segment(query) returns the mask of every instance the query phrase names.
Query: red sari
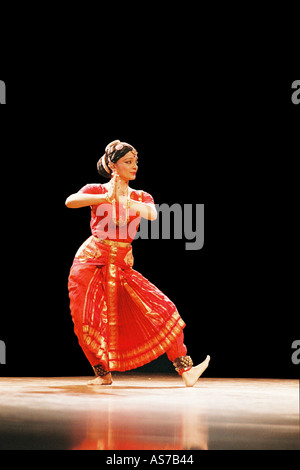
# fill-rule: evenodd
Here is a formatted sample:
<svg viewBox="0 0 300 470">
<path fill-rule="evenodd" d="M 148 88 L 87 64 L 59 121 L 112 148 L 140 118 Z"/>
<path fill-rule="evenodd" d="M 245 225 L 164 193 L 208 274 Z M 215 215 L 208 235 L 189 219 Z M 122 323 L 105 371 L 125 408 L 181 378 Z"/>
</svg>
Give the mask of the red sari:
<svg viewBox="0 0 300 470">
<path fill-rule="evenodd" d="M 133 269 L 132 242 L 138 227 L 140 219 L 133 210 L 129 212 L 126 227 L 116 227 L 112 220 L 112 205 L 105 204 L 105 214 L 101 205 L 91 206 L 91 226 L 92 234 L 77 251 L 69 276 L 69 285 L 70 307 L 76 335 L 87 358 L 92 366 L 100 364 L 108 371 L 124 371 L 136 368 L 150 362 L 166 352 L 171 361 L 186 354 L 186 348 L 183 342 L 183 329 L 185 325 L 174 304 L 155 286 L 138 272 Z M 153 196 L 143 191 L 132 191 L 129 198 L 153 204 Z M 80 192 L 92 194 L 103 194 L 108 191 L 104 185 L 86 185 Z"/>
</svg>

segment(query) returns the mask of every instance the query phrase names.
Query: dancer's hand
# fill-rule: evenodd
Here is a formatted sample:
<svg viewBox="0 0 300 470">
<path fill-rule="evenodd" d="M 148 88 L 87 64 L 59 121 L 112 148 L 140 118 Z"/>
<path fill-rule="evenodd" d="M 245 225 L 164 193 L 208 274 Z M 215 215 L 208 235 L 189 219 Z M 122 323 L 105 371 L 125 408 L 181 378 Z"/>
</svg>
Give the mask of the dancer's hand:
<svg viewBox="0 0 300 470">
<path fill-rule="evenodd" d="M 127 196 L 125 196 L 124 189 L 122 189 L 121 184 L 121 179 L 118 173 L 116 171 L 113 178 L 114 195 L 115 201 L 119 203 L 119 202 L 123 204 L 124 202 L 124 196 L 127 201 Z M 121 200 L 122 198 L 122 202 Z"/>
<path fill-rule="evenodd" d="M 118 174 L 115 170 L 112 175 L 111 182 L 108 193 L 109 198 L 112 202 L 114 200 L 118 201 L 119 185 L 119 181 L 120 179 Z"/>
</svg>

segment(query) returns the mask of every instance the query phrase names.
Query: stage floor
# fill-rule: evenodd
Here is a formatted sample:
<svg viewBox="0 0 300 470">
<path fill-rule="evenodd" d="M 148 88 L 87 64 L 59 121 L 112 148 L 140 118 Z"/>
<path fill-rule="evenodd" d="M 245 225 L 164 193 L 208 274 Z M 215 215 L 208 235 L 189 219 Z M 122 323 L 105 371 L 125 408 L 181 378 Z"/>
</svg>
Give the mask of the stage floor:
<svg viewBox="0 0 300 470">
<path fill-rule="evenodd" d="M 232 379 L 200 378 L 194 388 L 185 388 L 177 375 L 144 375 L 129 373 L 122 374 L 116 373 L 112 386 L 93 387 L 86 384 L 88 377 L 64 378 L 0 378 L 0 449 L 45 449 L 156 450 L 241 449 L 300 449 L 299 430 L 299 380 L 261 379 Z"/>
</svg>

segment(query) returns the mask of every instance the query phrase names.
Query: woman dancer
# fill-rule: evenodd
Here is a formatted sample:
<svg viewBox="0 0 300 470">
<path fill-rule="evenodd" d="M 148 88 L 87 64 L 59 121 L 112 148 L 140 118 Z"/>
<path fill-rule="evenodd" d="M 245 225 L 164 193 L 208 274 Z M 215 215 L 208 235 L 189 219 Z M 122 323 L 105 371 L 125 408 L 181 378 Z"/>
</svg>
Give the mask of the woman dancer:
<svg viewBox="0 0 300 470">
<path fill-rule="evenodd" d="M 165 352 L 188 388 L 193 386 L 209 364 L 209 356 L 200 364 L 194 367 L 184 342 L 183 330 L 186 325 L 180 316 L 174 304 L 155 286 L 133 268 L 132 243 L 142 217 L 151 220 L 156 220 L 157 214 L 152 196 L 146 192 L 131 189 L 128 184 L 135 179 L 138 168 L 138 158 L 136 150 L 129 144 L 117 140 L 110 143 L 105 149 L 105 153 L 98 162 L 97 168 L 100 175 L 111 180 L 105 184 L 89 184 L 67 198 L 66 204 L 70 209 L 91 206 L 91 226 L 92 236 L 87 239 L 77 252 L 70 271 L 69 284 L 70 307 L 75 331 L 80 345 L 94 370 L 96 377 L 87 384 L 94 385 L 112 385 L 111 372 L 131 370 L 150 362 Z"/>
</svg>

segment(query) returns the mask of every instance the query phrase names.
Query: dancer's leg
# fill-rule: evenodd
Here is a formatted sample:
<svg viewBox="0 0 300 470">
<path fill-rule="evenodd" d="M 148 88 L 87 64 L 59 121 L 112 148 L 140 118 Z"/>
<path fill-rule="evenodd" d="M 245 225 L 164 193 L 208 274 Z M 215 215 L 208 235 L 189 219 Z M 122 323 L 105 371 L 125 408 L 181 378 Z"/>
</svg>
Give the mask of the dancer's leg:
<svg viewBox="0 0 300 470">
<path fill-rule="evenodd" d="M 90 321 L 90 311 L 88 307 L 92 305 L 92 318 L 94 318 L 94 311 L 93 307 L 94 303 L 99 304 L 102 294 L 101 289 L 101 283 L 100 270 L 94 266 L 77 265 L 72 267 L 69 278 L 70 305 L 72 317 L 74 324 L 74 330 L 77 336 L 79 344 L 93 369 L 96 377 L 87 383 L 90 385 L 110 385 L 112 382 L 112 377 L 104 362 L 97 355 L 97 347 L 91 347 L 95 342 L 88 338 L 88 342 L 85 338 L 86 337 L 90 326 L 93 331 L 95 326 Z M 97 303 L 95 301 L 96 293 L 100 296 Z M 97 322 L 100 324 L 100 317 Z"/>
<path fill-rule="evenodd" d="M 197 381 L 209 365 L 210 357 L 211 356 L 207 356 L 205 360 L 197 366 L 193 367 L 193 363 L 191 357 L 186 355 L 187 349 L 183 342 L 184 338 L 183 331 L 180 336 L 178 336 L 177 340 L 173 342 L 171 348 L 167 352 L 168 358 L 172 361 L 176 371 L 177 371 L 182 378 L 186 386 L 190 387 L 194 386 Z"/>
<path fill-rule="evenodd" d="M 111 373 L 99 364 L 99 365 L 93 367 L 96 377 L 88 382 L 88 385 L 111 385 L 112 383 L 112 378 Z"/>
<path fill-rule="evenodd" d="M 170 348 L 166 352 L 167 355 L 170 361 L 175 362 L 176 358 L 182 356 L 186 356 L 187 352 L 187 348 L 184 343 L 184 335 L 182 330 L 181 333 L 172 344 Z"/>
</svg>

